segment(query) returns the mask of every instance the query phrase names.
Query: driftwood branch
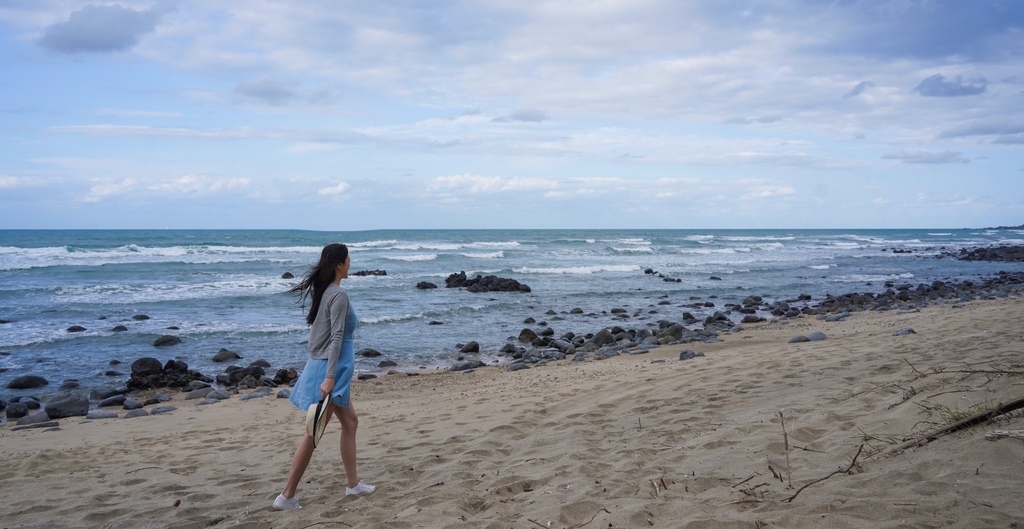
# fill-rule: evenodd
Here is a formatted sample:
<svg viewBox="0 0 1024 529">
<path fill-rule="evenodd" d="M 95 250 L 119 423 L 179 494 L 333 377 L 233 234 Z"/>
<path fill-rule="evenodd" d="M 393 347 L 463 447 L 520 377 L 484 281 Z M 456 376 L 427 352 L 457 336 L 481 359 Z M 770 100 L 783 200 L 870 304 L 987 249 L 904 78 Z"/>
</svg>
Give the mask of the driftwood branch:
<svg viewBox="0 0 1024 529">
<path fill-rule="evenodd" d="M 987 422 L 997 416 L 1020 408 L 1024 408 L 1024 396 L 1013 400 L 1005 404 L 1000 404 L 993 408 L 976 414 L 957 422 L 938 429 L 929 433 L 896 446 L 890 451 L 897 451 L 916 446 L 922 446 L 944 435 L 951 433 L 979 424 Z"/>
<path fill-rule="evenodd" d="M 786 470 L 789 483 L 789 488 L 792 488 L 791 469 L 789 451 L 788 439 L 788 435 L 785 428 L 785 422 L 784 415 L 781 411 L 778 412 L 780 419 L 784 436 L 784 446 L 786 457 L 787 462 L 787 466 Z"/>
<path fill-rule="evenodd" d="M 985 435 L 986 439 L 994 441 L 1001 438 L 1016 438 L 1024 440 L 1024 430 L 994 430 L 986 433 Z"/>
<path fill-rule="evenodd" d="M 793 495 L 783 500 L 791 503 L 797 496 L 803 490 L 812 485 L 826 480 L 837 474 L 844 473 L 848 473 L 856 466 L 858 458 L 863 451 L 864 445 L 861 444 L 857 452 L 852 459 L 850 465 L 845 468 L 846 469 L 841 468 L 824 477 L 806 484 L 798 489 Z"/>
<path fill-rule="evenodd" d="M 611 512 L 604 508 L 600 508 L 589 521 L 577 527 L 581 528 L 593 522 L 596 518 L 602 511 L 606 513 L 611 514 Z"/>
</svg>

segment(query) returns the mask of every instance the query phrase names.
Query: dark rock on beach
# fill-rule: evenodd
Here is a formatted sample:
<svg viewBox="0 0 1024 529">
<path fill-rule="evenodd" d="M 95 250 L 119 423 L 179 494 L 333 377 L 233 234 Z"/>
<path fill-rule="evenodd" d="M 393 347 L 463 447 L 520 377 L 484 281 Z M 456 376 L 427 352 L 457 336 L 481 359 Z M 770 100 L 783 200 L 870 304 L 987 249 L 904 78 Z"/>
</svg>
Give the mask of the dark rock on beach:
<svg viewBox="0 0 1024 529">
<path fill-rule="evenodd" d="M 26 375 L 24 376 L 20 376 L 12 380 L 8 383 L 7 388 L 12 389 L 34 389 L 48 385 L 49 383 L 45 378 L 33 375 Z"/>
<path fill-rule="evenodd" d="M 90 393 L 90 400 L 99 401 L 118 395 L 123 395 L 130 390 L 124 386 L 101 386 L 93 389 Z"/>
<path fill-rule="evenodd" d="M 171 335 L 163 335 L 156 339 L 153 345 L 156 347 L 166 347 L 182 343 L 181 339 L 175 336 Z"/>
<path fill-rule="evenodd" d="M 419 289 L 424 290 L 435 289 L 439 287 L 435 284 L 430 282 L 422 281 L 418 283 L 417 282 L 416 288 Z"/>
<path fill-rule="evenodd" d="M 684 349 L 686 350 L 681 351 L 679 356 L 679 360 L 682 361 L 689 360 L 698 357 L 705 357 L 704 353 L 700 352 L 696 352 L 689 349 Z"/>
<path fill-rule="evenodd" d="M 212 379 L 196 371 L 186 369 L 188 364 L 178 361 L 169 361 L 165 367 L 159 360 L 149 357 L 137 359 L 132 365 L 132 377 L 126 382 L 126 387 L 131 390 L 152 389 L 171 387 L 187 387 L 192 381 L 212 382 Z"/>
<path fill-rule="evenodd" d="M 89 397 L 83 393 L 68 393 L 57 397 L 47 402 L 44 409 L 51 419 L 56 419 L 77 416 L 83 416 L 87 415 L 89 408 Z"/>
<path fill-rule="evenodd" d="M 531 292 L 530 287 L 513 279 L 505 278 L 500 278 L 494 275 L 482 276 L 478 275 L 474 278 L 468 279 L 464 271 L 457 274 L 451 274 L 446 278 L 445 283 L 447 288 L 466 288 L 468 291 L 476 293 L 485 292 L 522 292 L 526 293 Z"/>
<path fill-rule="evenodd" d="M 228 362 L 244 358 L 237 353 L 229 350 L 224 347 L 217 352 L 212 359 L 212 361 L 217 363 Z"/>
<path fill-rule="evenodd" d="M 16 423 L 18 426 L 35 425 L 49 422 L 52 418 L 44 411 L 37 412 L 27 415 L 18 419 Z"/>
<path fill-rule="evenodd" d="M 78 325 L 74 325 L 72 326 L 67 328 L 66 331 L 70 333 L 76 333 L 83 332 L 87 330 L 85 327 Z"/>
<path fill-rule="evenodd" d="M 969 249 L 965 248 L 956 253 L 946 252 L 939 256 L 952 257 L 960 260 L 969 261 L 1010 262 L 1024 262 L 1024 246 L 1002 245 L 1003 246 Z"/>
<path fill-rule="evenodd" d="M 20 402 L 15 402 L 8 405 L 6 409 L 6 416 L 8 420 L 14 420 L 19 419 L 28 415 L 29 411 L 27 404 Z"/>
<path fill-rule="evenodd" d="M 148 315 L 142 314 L 137 314 L 132 317 L 133 320 L 138 321 L 143 321 L 151 319 Z"/>
<path fill-rule="evenodd" d="M 147 376 L 160 374 L 163 370 L 163 364 L 155 358 L 149 357 L 145 357 L 136 360 L 131 366 L 132 377 L 145 377 Z"/>
<path fill-rule="evenodd" d="M 353 273 L 349 275 L 360 277 L 371 276 L 387 276 L 387 272 L 383 270 L 361 270 Z"/>
<path fill-rule="evenodd" d="M 450 371 L 465 371 L 471 369 L 475 369 L 481 367 L 483 367 L 487 364 L 479 360 L 469 360 L 456 363 L 450 367 Z"/>
<path fill-rule="evenodd" d="M 265 372 L 263 367 L 257 365 L 253 365 L 248 367 L 243 368 L 239 366 L 231 366 L 226 369 L 224 374 L 218 375 L 216 378 L 217 382 L 225 386 L 244 386 L 250 388 L 254 388 L 263 385 L 262 382 Z"/>
</svg>

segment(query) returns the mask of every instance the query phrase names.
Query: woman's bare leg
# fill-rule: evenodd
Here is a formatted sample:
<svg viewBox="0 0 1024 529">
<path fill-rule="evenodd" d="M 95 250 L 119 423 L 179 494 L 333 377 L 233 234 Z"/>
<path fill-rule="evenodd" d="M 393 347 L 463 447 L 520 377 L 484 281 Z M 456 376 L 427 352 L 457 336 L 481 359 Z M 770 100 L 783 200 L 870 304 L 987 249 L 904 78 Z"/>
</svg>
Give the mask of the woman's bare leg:
<svg viewBox="0 0 1024 529">
<path fill-rule="evenodd" d="M 356 433 L 358 425 L 358 417 L 351 401 L 348 408 L 343 408 L 332 404 L 334 411 L 342 425 L 342 431 L 340 443 L 340 450 L 346 475 L 347 483 L 349 488 L 356 487 L 359 483 L 357 468 L 356 443 Z"/>
<path fill-rule="evenodd" d="M 293 498 L 296 493 L 297 487 L 310 461 L 314 449 L 312 437 L 304 433 L 303 438 L 295 452 L 287 481 L 282 493 L 287 498 Z"/>
</svg>

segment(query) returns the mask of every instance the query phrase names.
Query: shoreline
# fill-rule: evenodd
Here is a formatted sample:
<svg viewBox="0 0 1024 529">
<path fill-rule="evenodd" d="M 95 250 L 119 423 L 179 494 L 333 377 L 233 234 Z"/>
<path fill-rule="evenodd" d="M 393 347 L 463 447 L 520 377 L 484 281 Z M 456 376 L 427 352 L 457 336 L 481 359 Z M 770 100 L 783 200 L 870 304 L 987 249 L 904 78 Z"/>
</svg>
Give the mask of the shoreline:
<svg viewBox="0 0 1024 529">
<path fill-rule="evenodd" d="M 554 330 L 559 315 L 548 312 L 553 318 L 552 324 L 528 318 L 518 341 L 509 341 L 500 349 L 481 354 L 481 350 L 459 353 L 448 366 L 428 369 L 381 365 L 374 371 L 356 373 L 360 377 L 373 379 L 395 374 L 415 375 L 443 371 L 462 371 L 491 366 L 508 366 L 525 367 L 571 356 L 579 360 L 589 360 L 592 354 L 597 357 L 626 354 L 637 349 L 684 343 L 714 341 L 721 334 L 741 333 L 745 325 L 771 321 L 795 321 L 805 317 L 838 318 L 863 311 L 882 311 L 915 309 L 935 304 L 960 303 L 977 299 L 995 299 L 1020 295 L 1024 290 L 1024 272 L 1001 272 L 978 282 L 970 280 L 918 284 L 886 282 L 882 292 L 852 292 L 817 300 L 803 297 L 769 303 L 754 295 L 747 296 L 742 303 L 711 303 L 716 312 L 701 323 L 685 310 L 707 307 L 708 300 L 686 303 L 669 303 L 671 311 L 684 311 L 671 319 L 657 319 L 658 327 L 638 311 L 631 316 L 623 309 L 608 309 L 613 313 L 622 310 L 617 319 L 622 323 L 583 335 L 575 335 L 571 332 L 559 335 Z M 169 400 L 169 393 L 187 392 L 201 386 L 147 387 L 141 387 L 134 374 L 124 382 L 82 388 L 75 379 L 65 380 L 59 388 L 12 395 L 11 403 L 0 399 L 0 426 L 23 418 L 10 415 L 5 408 L 25 397 L 37 401 L 26 415 L 33 415 L 49 402 L 72 394 L 90 395 L 87 411 L 105 410 L 112 413 L 111 406 L 99 407 L 100 401 L 119 394 L 146 403 L 132 408 L 125 405 L 124 410 L 142 409 Z M 237 395 L 250 390 L 268 388 L 287 388 L 289 384 L 278 381 L 287 367 L 274 367 L 262 360 L 257 360 L 244 367 L 231 362 L 220 373 L 207 373 L 164 370 L 166 374 L 179 381 L 185 378 L 203 381 L 207 387 Z M 1020 258 L 1024 253 L 1024 246 L 1007 246 L 960 252 L 969 257 L 980 255 L 990 261 L 1005 257 Z M 255 383 L 244 385 L 226 374 L 232 369 L 249 369 L 263 361 Z M 665 332 L 666 326 L 683 326 L 671 335 Z M 616 339 L 594 336 L 610 331 Z"/>
<path fill-rule="evenodd" d="M 197 406 L 175 397 L 176 410 L 163 416 L 111 421 L 62 419 L 59 431 L 0 429 L 6 468 L 0 483 L 9 498 L 3 508 L 4 527 L 135 527 L 143 515 L 152 527 L 290 527 L 324 523 L 367 527 L 525 527 L 535 520 L 556 527 L 734 527 L 738 524 L 795 527 L 1006 526 L 1024 516 L 1018 497 L 1024 443 L 1017 439 L 985 440 L 987 429 L 1024 429 L 1022 414 L 946 436 L 924 446 L 893 452 L 892 448 L 930 422 L 939 423 L 941 409 L 965 412 L 1024 395 L 1021 378 L 985 372 L 1020 372 L 1019 323 L 1024 315 L 1024 300 L 1014 298 L 932 306 L 906 311 L 862 311 L 838 322 L 807 318 L 754 324 L 718 343 L 663 346 L 639 355 L 623 355 L 592 362 L 555 361 L 538 368 L 511 373 L 494 368 L 353 381 L 353 401 L 360 412 L 360 478 L 379 486 L 371 496 L 352 500 L 337 493 L 344 480 L 334 443 L 317 452 L 298 494 L 305 509 L 287 514 L 269 509 L 283 481 L 305 417 L 288 402 L 270 397 L 245 401 L 232 398 L 210 406 Z M 796 489 L 848 464 L 862 443 L 866 450 L 851 474 L 840 474 L 802 490 L 792 502 L 785 501 Z M 792 336 L 818 331 L 828 336 L 820 342 L 787 343 Z M 678 354 L 687 347 L 707 355 L 681 362 Z M 913 335 L 893 336 L 902 328 L 915 328 Z M 326 437 L 337 438 L 337 426 L 331 424 Z"/>
</svg>

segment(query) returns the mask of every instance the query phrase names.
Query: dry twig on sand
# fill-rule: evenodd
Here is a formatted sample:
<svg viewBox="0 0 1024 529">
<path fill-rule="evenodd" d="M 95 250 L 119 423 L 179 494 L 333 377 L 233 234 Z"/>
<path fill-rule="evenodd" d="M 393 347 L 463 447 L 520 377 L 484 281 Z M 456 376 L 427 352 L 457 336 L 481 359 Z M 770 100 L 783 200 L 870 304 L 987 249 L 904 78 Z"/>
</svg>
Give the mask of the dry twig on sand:
<svg viewBox="0 0 1024 529">
<path fill-rule="evenodd" d="M 841 468 L 824 477 L 806 484 L 798 489 L 793 495 L 783 500 L 791 503 L 802 490 L 812 485 L 828 479 L 837 474 L 844 473 L 849 473 L 857 464 L 857 459 L 862 452 L 864 445 L 861 444 L 857 452 L 851 461 L 850 465 L 845 468 L 846 469 Z"/>
<path fill-rule="evenodd" d="M 782 411 L 778 412 L 782 426 L 784 437 L 784 446 L 787 462 L 787 466 L 786 470 L 789 483 L 788 487 L 792 489 L 791 469 L 789 453 L 788 436 L 785 427 L 785 420 Z"/>
</svg>

